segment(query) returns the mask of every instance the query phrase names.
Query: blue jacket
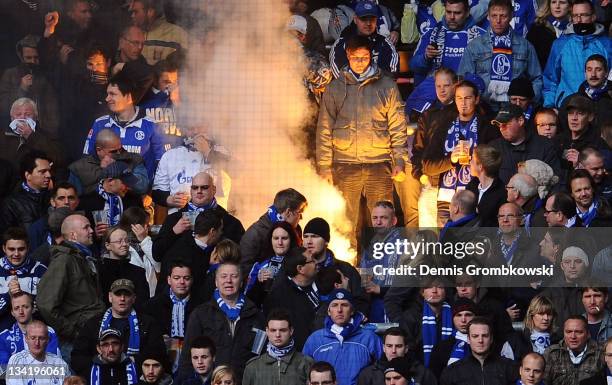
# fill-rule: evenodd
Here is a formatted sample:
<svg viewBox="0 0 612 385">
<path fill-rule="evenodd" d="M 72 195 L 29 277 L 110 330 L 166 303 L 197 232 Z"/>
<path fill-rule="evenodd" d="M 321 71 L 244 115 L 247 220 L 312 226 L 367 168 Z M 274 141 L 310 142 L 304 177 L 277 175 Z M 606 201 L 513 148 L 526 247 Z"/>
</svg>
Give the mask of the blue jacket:
<svg viewBox="0 0 612 385">
<path fill-rule="evenodd" d="M 316 331 L 308 337 L 303 349 L 303 354 L 310 356 L 316 361 L 324 361 L 328 362 L 336 369 L 337 385 L 355 385 L 361 370 L 381 358 L 383 353 L 381 340 L 373 331 L 359 327 L 356 332 L 347 338 L 341 343 L 333 333 L 327 327 Z"/>
<path fill-rule="evenodd" d="M 23 351 L 26 347 L 24 335 L 16 322 L 11 327 L 4 330 L 0 333 L 0 367 L 5 368 L 8 363 L 10 357 L 14 354 Z M 46 352 L 56 354 L 61 357 L 61 353 L 57 336 L 54 330 L 50 327 L 48 327 L 49 335 L 49 341 Z"/>
<path fill-rule="evenodd" d="M 531 43 L 517 33 L 514 33 L 512 39 L 513 62 L 512 69 L 512 80 L 522 76 L 527 78 L 532 82 L 536 101 L 540 100 L 542 92 L 542 75 L 540 66 L 536 52 Z M 491 63 L 493 54 L 491 39 L 488 33 L 478 37 L 470 42 L 465 50 L 459 66 L 458 75 L 464 75 L 470 73 L 480 76 L 488 88 L 490 82 Z M 497 111 L 499 108 L 499 103 L 490 100 L 491 94 L 487 88 L 483 95 L 484 100 L 489 102 L 492 108 Z"/>
<path fill-rule="evenodd" d="M 612 45 L 611 41 L 602 25 L 597 24 L 595 34 L 583 36 L 575 34 L 571 25 L 567 29 L 565 34 L 554 41 L 544 73 L 544 106 L 560 108 L 565 98 L 577 92 L 585 77 L 585 64 L 588 57 L 594 54 L 601 54 L 610 64 L 612 59 Z"/>
<path fill-rule="evenodd" d="M 372 61 L 376 63 L 380 69 L 390 72 L 398 72 L 399 56 L 393 44 L 387 39 L 377 33 L 375 33 L 369 37 L 372 43 Z M 341 37 L 335 42 L 330 51 L 329 60 L 334 77 L 337 78 L 340 76 L 340 71 L 344 66 L 348 65 L 348 59 L 346 55 L 346 42 L 349 38 L 357 33 L 354 23 L 353 23 L 343 31 Z"/>
<path fill-rule="evenodd" d="M 106 128 L 110 128 L 120 137 L 123 148 L 129 152 L 138 154 L 142 156 L 148 173 L 149 180 L 153 180 L 157 164 L 161 157 L 165 153 L 163 139 L 157 134 L 155 122 L 145 115 L 144 111 L 138 108 L 135 118 L 123 126 L 118 123 L 113 115 L 104 115 L 96 120 L 87 137 L 83 152 L 86 156 L 95 153 L 95 139 L 99 131 Z"/>
<path fill-rule="evenodd" d="M 474 20 L 469 16 L 462 30 L 454 31 L 449 30 L 445 18 L 436 24 L 434 28 L 428 29 L 422 36 L 410 61 L 410 69 L 415 73 L 415 85 L 419 83 L 427 76 L 440 67 L 449 68 L 456 72 L 458 70 L 460 62 L 466 47 L 473 39 L 486 33 L 486 31 L 480 27 L 475 25 Z M 426 59 L 425 54 L 426 48 L 433 40 L 441 50 L 442 46 L 438 41 L 442 36 L 441 29 L 446 29 L 444 40 L 441 65 L 437 65 L 433 59 Z"/>
<path fill-rule="evenodd" d="M 16 274 L 18 278 L 21 290 L 30 293 L 35 299 L 37 292 L 37 287 L 40 279 L 47 270 L 46 266 L 28 257 L 19 268 L 22 273 L 15 273 L 0 266 L 0 331 L 9 328 L 15 321 L 10 312 L 10 306 L 9 283 Z"/>
<path fill-rule="evenodd" d="M 165 151 L 183 145 L 183 138 L 180 131 L 177 127 L 177 116 L 175 107 L 168 93 L 152 88 L 143 98 L 139 105 L 140 108 L 144 110 L 147 117 L 156 122 L 157 133 L 163 140 Z"/>
</svg>

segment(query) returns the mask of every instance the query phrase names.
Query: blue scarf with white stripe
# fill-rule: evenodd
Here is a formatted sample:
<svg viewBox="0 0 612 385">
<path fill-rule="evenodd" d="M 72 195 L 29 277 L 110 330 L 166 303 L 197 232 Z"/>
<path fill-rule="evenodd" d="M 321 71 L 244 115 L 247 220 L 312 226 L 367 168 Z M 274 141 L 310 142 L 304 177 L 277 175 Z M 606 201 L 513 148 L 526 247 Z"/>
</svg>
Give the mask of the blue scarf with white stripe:
<svg viewBox="0 0 612 385">
<path fill-rule="evenodd" d="M 178 298 L 170 288 L 169 291 L 169 296 L 173 305 L 172 312 L 171 337 L 175 337 L 184 338 L 185 315 L 186 307 L 189 298 L 188 296 L 182 299 Z"/>
<path fill-rule="evenodd" d="M 279 213 L 278 212 L 276 208 L 273 205 L 269 207 L 267 213 L 268 218 L 273 222 L 271 223 L 276 223 L 280 222 L 284 220 L 283 216 Z"/>
<path fill-rule="evenodd" d="M 127 353 L 129 357 L 133 357 L 139 353 L 140 343 L 139 323 L 136 312 L 133 308 L 128 317 L 128 321 L 130 328 L 130 335 L 129 337 Z M 110 307 L 105 313 L 102 319 L 99 331 L 99 333 L 110 328 L 112 319 L 112 310 Z"/>
<path fill-rule="evenodd" d="M 448 361 L 447 365 L 449 365 L 464 358 L 471 350 L 469 345 L 467 341 L 467 335 L 458 331 L 456 331 L 454 336 L 456 340 L 453 346 L 450 357 Z"/>
<path fill-rule="evenodd" d="M 435 313 L 429 304 L 423 300 L 422 332 L 423 342 L 424 363 L 427 368 L 430 361 L 432 349 L 437 342 L 437 326 Z M 442 340 L 446 340 L 451 337 L 453 332 L 452 313 L 451 306 L 446 302 L 444 302 L 441 311 L 441 319 L 442 325 L 441 336 Z"/>
<path fill-rule="evenodd" d="M 597 215 L 597 210 L 599 206 L 599 200 L 595 199 L 587 211 L 583 213 L 581 212 L 577 209 L 577 214 L 580 218 L 582 220 L 584 228 L 585 227 L 589 227 L 591 223 L 595 218 Z"/>
<path fill-rule="evenodd" d="M 131 359 L 130 359 L 126 365 L 126 372 L 127 380 L 129 385 L 134 385 L 138 383 L 138 377 L 135 365 L 134 364 Z M 90 385 L 104 385 L 106 384 L 101 384 L 100 379 L 100 364 L 94 363 L 91 370 L 90 377 Z"/>
<path fill-rule="evenodd" d="M 201 207 L 199 207 L 195 205 L 190 201 L 191 202 L 188 202 L 187 210 L 190 212 L 202 212 L 209 209 L 213 209 L 217 207 L 218 205 L 215 197 L 213 197 L 212 201 L 208 204 Z"/>
<path fill-rule="evenodd" d="M 15 275 L 20 276 L 29 273 L 30 263 L 29 257 L 26 257 L 20 266 L 16 266 L 12 265 L 6 256 L 0 259 L 0 266 L 7 271 L 11 272 L 11 275 Z"/>
<path fill-rule="evenodd" d="M 244 305 L 246 297 L 241 292 L 237 301 L 235 307 L 230 307 L 223 299 L 220 295 L 218 287 L 214 292 L 214 297 L 221 311 L 223 311 L 227 317 L 230 321 L 234 321 L 238 319 L 240 315 L 241 310 Z"/>
<path fill-rule="evenodd" d="M 108 222 L 110 226 L 115 226 L 119 223 L 121 216 L 123 212 L 123 204 L 122 200 L 120 196 L 115 194 L 106 192 L 103 187 L 104 180 L 99 182 L 97 189 L 97 193 L 105 200 L 105 204 L 104 209 L 107 215 Z"/>
</svg>

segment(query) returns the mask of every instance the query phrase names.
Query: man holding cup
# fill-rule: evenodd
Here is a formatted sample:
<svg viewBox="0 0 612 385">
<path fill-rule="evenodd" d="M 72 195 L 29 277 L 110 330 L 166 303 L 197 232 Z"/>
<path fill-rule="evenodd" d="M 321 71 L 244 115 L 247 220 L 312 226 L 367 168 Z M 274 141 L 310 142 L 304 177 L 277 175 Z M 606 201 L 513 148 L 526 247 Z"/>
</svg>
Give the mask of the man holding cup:
<svg viewBox="0 0 612 385">
<path fill-rule="evenodd" d="M 473 82 L 464 79 L 455 86 L 455 103 L 441 109 L 435 118 L 431 120 L 430 128 L 426 130 L 423 126 L 424 122 L 419 122 L 419 127 L 416 133 L 413 151 L 413 162 L 421 160 L 424 175 L 428 176 L 431 184 L 439 187 L 438 198 L 438 226 L 443 227 L 449 216 L 449 210 L 450 202 L 455 192 L 464 189 L 471 180 L 469 161 L 473 150 L 478 144 L 485 143 L 500 135 L 489 124 L 479 110 L 480 94 L 479 90 Z"/>
</svg>

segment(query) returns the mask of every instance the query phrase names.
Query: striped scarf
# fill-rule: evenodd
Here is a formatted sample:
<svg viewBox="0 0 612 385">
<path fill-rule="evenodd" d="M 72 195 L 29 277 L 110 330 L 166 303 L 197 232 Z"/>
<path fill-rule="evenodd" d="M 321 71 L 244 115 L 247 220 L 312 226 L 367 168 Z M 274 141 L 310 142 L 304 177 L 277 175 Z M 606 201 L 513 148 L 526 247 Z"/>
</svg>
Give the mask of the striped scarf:
<svg viewBox="0 0 612 385">
<path fill-rule="evenodd" d="M 240 293 L 239 297 L 234 307 L 229 306 L 223 299 L 220 295 L 218 287 L 214 292 L 214 297 L 221 311 L 223 311 L 227 317 L 231 321 L 235 321 L 239 318 L 241 310 L 244 305 L 246 298 L 243 293 Z"/>
<path fill-rule="evenodd" d="M 470 347 L 467 340 L 467 335 L 459 331 L 456 331 L 455 336 L 455 342 L 452 349 L 450 357 L 448 361 L 447 365 L 449 365 L 464 358 L 470 351 Z"/>
<path fill-rule="evenodd" d="M 218 205 L 215 197 L 213 197 L 212 201 L 206 205 L 200 207 L 195 205 L 190 201 L 191 202 L 188 202 L 187 210 L 190 212 L 202 212 L 209 209 L 213 209 L 217 207 Z"/>
<path fill-rule="evenodd" d="M 169 336 L 173 337 L 184 338 L 185 315 L 185 311 L 189 296 L 182 299 L 178 298 L 170 288 L 169 291 L 169 295 L 173 305 L 172 312 L 171 335 Z"/>
<path fill-rule="evenodd" d="M 121 216 L 123 212 L 123 203 L 121 197 L 115 194 L 109 193 L 104 190 L 103 185 L 104 180 L 99 182 L 97 188 L 97 192 L 105 201 L 104 210 L 107 214 L 108 222 L 110 226 L 114 226 L 118 224 L 120 220 Z"/>
<path fill-rule="evenodd" d="M 589 227 L 591 223 L 595 218 L 597 215 L 597 210 L 599 206 L 599 202 L 596 198 L 586 212 L 582 213 L 577 209 L 577 214 L 580 218 L 582 221 L 584 227 Z"/>
<path fill-rule="evenodd" d="M 134 385 L 138 383 L 138 378 L 136 368 L 134 364 L 131 359 L 127 360 L 126 369 L 127 383 L 130 385 Z M 100 374 L 100 364 L 93 363 L 90 375 L 90 385 L 106 385 L 101 383 Z"/>
<path fill-rule="evenodd" d="M 284 347 L 279 348 L 271 344 L 273 343 L 268 342 L 267 347 L 267 352 L 269 355 L 277 360 L 279 360 L 283 357 L 287 355 L 294 349 L 295 345 L 294 339 L 292 338 L 291 338 L 288 344 Z"/>
<path fill-rule="evenodd" d="M 130 335 L 129 337 L 127 353 L 129 357 L 134 357 L 139 353 L 140 343 L 139 323 L 136 312 L 133 308 L 128 317 L 128 321 L 130 328 Z M 102 319 L 99 331 L 99 333 L 110 328 L 112 319 L 112 310 L 110 307 L 105 313 Z"/>
<path fill-rule="evenodd" d="M 430 362 L 431 354 L 433 348 L 437 342 L 437 326 L 435 313 L 429 304 L 425 300 L 423 304 L 422 329 L 423 343 L 424 363 L 427 368 Z M 441 313 L 442 331 L 441 336 L 442 340 L 447 340 L 452 335 L 453 331 L 452 315 L 451 306 L 445 301 L 442 306 Z"/>
<path fill-rule="evenodd" d="M 20 276 L 29 273 L 28 269 L 30 264 L 29 265 L 30 260 L 29 257 L 26 257 L 20 266 L 15 266 L 11 264 L 6 256 L 0 259 L 0 265 L 4 270 L 9 271 L 11 275 L 15 275 Z"/>
</svg>

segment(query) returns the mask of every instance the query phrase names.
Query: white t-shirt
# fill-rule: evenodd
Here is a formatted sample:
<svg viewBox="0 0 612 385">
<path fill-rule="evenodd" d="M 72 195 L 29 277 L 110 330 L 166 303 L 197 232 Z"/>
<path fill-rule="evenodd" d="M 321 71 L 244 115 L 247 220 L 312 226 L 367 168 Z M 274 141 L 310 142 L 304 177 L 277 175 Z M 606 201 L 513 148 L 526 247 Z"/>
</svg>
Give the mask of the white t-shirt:
<svg viewBox="0 0 612 385">
<path fill-rule="evenodd" d="M 6 385 L 62 385 L 64 378 L 70 376 L 70 369 L 66 362 L 58 355 L 51 353 L 47 353 L 43 362 L 37 360 L 31 355 L 29 351 L 25 350 L 11 356 L 9 360 L 6 372 Z"/>
</svg>

